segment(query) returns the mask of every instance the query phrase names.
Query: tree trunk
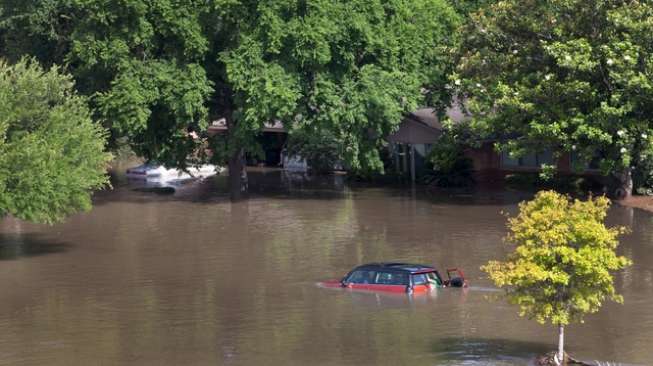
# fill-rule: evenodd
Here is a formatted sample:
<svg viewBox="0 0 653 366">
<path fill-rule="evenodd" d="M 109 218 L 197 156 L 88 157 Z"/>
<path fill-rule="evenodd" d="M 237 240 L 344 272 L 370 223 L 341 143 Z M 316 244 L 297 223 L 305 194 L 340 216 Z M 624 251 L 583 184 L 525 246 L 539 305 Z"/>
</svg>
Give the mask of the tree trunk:
<svg viewBox="0 0 653 366">
<path fill-rule="evenodd" d="M 622 170 L 617 177 L 617 181 L 618 181 L 616 189 L 614 190 L 614 194 L 615 198 L 620 200 L 629 198 L 632 194 L 633 189 L 633 185 L 632 172 L 630 166 Z"/>
<path fill-rule="evenodd" d="M 559 332 L 558 351 L 556 357 L 556 362 L 559 366 L 564 364 L 564 325 L 560 324 L 559 325 Z"/>
<path fill-rule="evenodd" d="M 410 161 L 411 167 L 410 165 L 411 178 L 411 182 L 414 183 L 416 182 L 416 173 L 415 154 L 415 146 L 414 144 L 410 144 Z"/>
<path fill-rule="evenodd" d="M 230 194 L 230 198 L 233 202 L 238 201 L 246 197 L 248 189 L 247 173 L 245 167 L 245 152 L 236 135 L 237 124 L 234 120 L 231 107 L 227 107 L 225 110 L 225 117 L 228 130 L 227 129 L 228 139 L 228 145 L 233 152 L 228 161 L 228 175 L 229 173 L 228 183 Z"/>
<path fill-rule="evenodd" d="M 229 158 L 228 167 L 229 179 L 228 177 L 229 185 L 230 197 L 233 202 L 238 201 L 246 197 L 248 189 L 247 174 L 244 162 L 244 151 L 241 147 Z"/>
</svg>

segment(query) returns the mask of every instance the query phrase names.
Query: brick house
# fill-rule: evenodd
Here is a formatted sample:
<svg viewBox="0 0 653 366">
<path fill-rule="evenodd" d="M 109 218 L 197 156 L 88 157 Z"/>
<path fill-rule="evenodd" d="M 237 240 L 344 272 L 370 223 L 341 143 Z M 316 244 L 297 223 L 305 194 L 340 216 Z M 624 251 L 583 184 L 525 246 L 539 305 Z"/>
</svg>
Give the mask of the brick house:
<svg viewBox="0 0 653 366">
<path fill-rule="evenodd" d="M 530 153 L 518 158 L 512 158 L 505 152 L 500 153 L 495 150 L 493 141 L 487 141 L 482 143 L 480 148 L 469 148 L 465 151 L 465 155 L 473 161 L 473 168 L 477 179 L 482 181 L 500 179 L 509 174 L 520 172 L 540 172 L 542 164 L 555 165 L 558 173 L 565 175 L 577 174 L 573 168 L 573 161 L 574 157 L 568 153 L 563 153 L 559 158 L 555 159 L 551 150 L 537 153 Z M 600 175 L 598 168 L 595 164 L 590 164 L 581 174 L 596 176 Z"/>
<path fill-rule="evenodd" d="M 404 118 L 397 132 L 388 137 L 389 145 L 397 172 L 409 175 L 413 181 L 420 170 L 425 167 L 428 154 L 443 132 L 443 127 L 432 108 L 424 108 L 411 113 Z M 576 174 L 572 167 L 574 157 L 566 152 L 556 159 L 552 151 L 546 151 L 527 154 L 519 158 L 512 158 L 506 153 L 500 153 L 495 150 L 493 141 L 489 140 L 482 143 L 480 147 L 469 147 L 464 154 L 471 159 L 476 179 L 480 181 L 488 181 L 503 179 L 506 175 L 518 172 L 540 172 L 542 164 L 555 165 L 559 174 Z M 447 110 L 446 115 L 454 123 L 461 123 L 471 119 L 460 108 L 456 102 L 452 107 Z M 596 176 L 600 175 L 597 164 L 590 164 L 582 174 Z"/>
</svg>

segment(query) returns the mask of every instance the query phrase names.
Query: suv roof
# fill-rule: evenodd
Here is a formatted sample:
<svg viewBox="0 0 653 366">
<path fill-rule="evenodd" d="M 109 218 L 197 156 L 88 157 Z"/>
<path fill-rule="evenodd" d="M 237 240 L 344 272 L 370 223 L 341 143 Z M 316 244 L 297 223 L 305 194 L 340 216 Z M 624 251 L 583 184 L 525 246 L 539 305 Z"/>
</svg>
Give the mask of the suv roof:
<svg viewBox="0 0 653 366">
<path fill-rule="evenodd" d="M 391 262 L 383 262 L 379 263 L 371 263 L 362 265 L 355 268 L 354 270 L 379 270 L 403 272 L 412 273 L 410 274 L 419 273 L 429 272 L 436 271 L 434 267 L 418 264 L 405 263 Z"/>
</svg>

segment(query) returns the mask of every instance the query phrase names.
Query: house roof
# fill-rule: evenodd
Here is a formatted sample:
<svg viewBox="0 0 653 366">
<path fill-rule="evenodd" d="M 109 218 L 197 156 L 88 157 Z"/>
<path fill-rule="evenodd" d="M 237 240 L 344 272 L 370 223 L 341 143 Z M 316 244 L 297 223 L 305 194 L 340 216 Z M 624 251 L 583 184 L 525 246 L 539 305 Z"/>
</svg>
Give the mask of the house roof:
<svg viewBox="0 0 653 366">
<path fill-rule="evenodd" d="M 409 114 L 412 118 L 433 128 L 440 130 L 443 128 L 440 120 L 438 117 L 434 108 L 421 108 Z M 467 121 L 471 118 L 470 116 L 465 114 L 460 105 L 456 100 L 446 111 L 445 115 L 455 124 Z"/>
<path fill-rule="evenodd" d="M 389 142 L 401 143 L 420 144 L 434 143 L 442 133 L 443 127 L 441 122 L 435 112 L 435 108 L 422 108 L 408 114 L 402 121 L 399 130 L 388 137 Z M 455 123 L 459 123 L 468 120 L 470 117 L 465 114 L 460 107 L 459 103 L 455 101 L 452 106 L 447 109 L 446 116 Z M 228 128 L 225 118 L 220 118 L 212 122 L 208 129 L 209 134 L 215 134 L 225 132 Z M 268 132 L 287 133 L 285 126 L 280 120 L 264 123 L 263 132 Z"/>
<path fill-rule="evenodd" d="M 399 126 L 399 129 L 389 136 L 388 137 L 388 141 L 395 143 L 410 144 L 431 144 L 438 140 L 442 133 L 442 127 L 436 128 L 432 124 L 439 123 L 436 121 L 431 121 L 431 123 L 426 123 L 418 118 L 415 117 L 411 114 L 404 118 Z"/>
<path fill-rule="evenodd" d="M 434 143 L 439 138 L 443 131 L 443 127 L 440 118 L 437 116 L 434 108 L 421 108 L 407 115 L 402 121 L 397 131 L 389 136 L 388 140 L 391 142 L 413 144 L 427 144 Z M 446 110 L 446 116 L 455 123 L 460 123 L 469 120 L 470 117 L 463 112 L 459 104 L 456 101 L 451 107 Z"/>
<path fill-rule="evenodd" d="M 441 130 L 442 126 L 440 121 L 438 117 L 437 117 L 433 108 L 423 108 L 415 111 L 409 114 L 407 118 L 411 118 L 428 126 L 436 129 Z"/>
</svg>

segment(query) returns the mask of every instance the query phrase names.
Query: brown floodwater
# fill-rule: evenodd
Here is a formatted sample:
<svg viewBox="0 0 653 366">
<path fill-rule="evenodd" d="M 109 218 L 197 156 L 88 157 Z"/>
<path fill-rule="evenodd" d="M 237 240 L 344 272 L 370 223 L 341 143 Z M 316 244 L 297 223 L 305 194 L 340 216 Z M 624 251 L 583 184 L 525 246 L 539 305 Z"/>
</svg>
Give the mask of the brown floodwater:
<svg viewBox="0 0 653 366">
<path fill-rule="evenodd" d="M 506 304 L 478 268 L 488 260 L 503 257 L 508 250 L 501 241 L 506 229 L 502 211 L 515 213 L 517 202 L 529 194 L 488 190 L 474 193 L 435 193 L 403 187 L 346 186 L 340 177 L 313 179 L 258 172 L 250 174 L 252 195 L 249 201 L 232 205 L 226 198 L 224 177 L 183 185 L 171 196 L 133 190 L 133 185 L 117 182 L 113 190 L 96 194 L 94 209 L 55 226 L 34 225 L 7 218 L 0 222 L 0 365 L 521 365 L 527 365 L 534 356 L 555 348 L 556 330 L 519 317 L 516 308 Z M 587 317 L 585 324 L 569 326 L 566 334 L 567 348 L 576 358 L 652 366 L 653 360 L 653 215 L 636 209 L 612 207 L 609 224 L 630 226 L 632 233 L 623 237 L 620 252 L 631 258 L 635 265 L 616 275 L 616 287 L 624 297 L 624 305 L 607 303 L 599 313 Z M 468 290 L 440 289 L 426 296 L 392 295 L 325 289 L 316 285 L 321 280 L 339 278 L 358 263 L 397 260 L 463 268 L 472 285 Z"/>
</svg>

